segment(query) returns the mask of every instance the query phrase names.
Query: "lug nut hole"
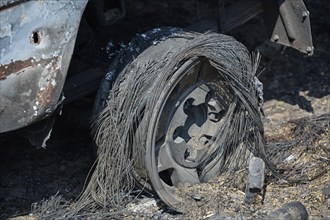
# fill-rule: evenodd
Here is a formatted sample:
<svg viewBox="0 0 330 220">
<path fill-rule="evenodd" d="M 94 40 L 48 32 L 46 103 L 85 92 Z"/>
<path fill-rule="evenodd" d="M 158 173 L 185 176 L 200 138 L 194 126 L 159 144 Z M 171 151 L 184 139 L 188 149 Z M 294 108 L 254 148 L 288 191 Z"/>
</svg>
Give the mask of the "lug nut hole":
<svg viewBox="0 0 330 220">
<path fill-rule="evenodd" d="M 194 99 L 192 98 L 187 99 L 184 103 L 183 108 L 184 113 L 187 114 L 191 111 L 192 103 L 193 105 Z"/>
</svg>

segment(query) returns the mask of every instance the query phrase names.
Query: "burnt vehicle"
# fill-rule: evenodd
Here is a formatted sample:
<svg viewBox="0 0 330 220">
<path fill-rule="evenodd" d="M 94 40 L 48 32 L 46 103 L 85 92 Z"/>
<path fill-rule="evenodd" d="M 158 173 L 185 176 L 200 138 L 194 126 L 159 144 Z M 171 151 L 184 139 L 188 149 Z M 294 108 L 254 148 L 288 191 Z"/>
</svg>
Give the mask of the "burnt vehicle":
<svg viewBox="0 0 330 220">
<path fill-rule="evenodd" d="M 233 124 L 227 124 L 225 119 L 234 113 L 242 118 L 247 117 L 237 110 L 233 111 L 237 99 L 242 100 L 248 93 L 253 95 L 248 105 L 252 108 L 258 108 L 262 98 L 259 83 L 252 74 L 256 71 L 252 60 L 244 46 L 225 34 L 242 25 L 257 15 L 263 15 L 268 31 L 269 38 L 272 42 L 294 48 L 305 54 L 313 55 L 313 50 L 309 18 L 309 13 L 302 0 L 286 0 L 198 1 L 190 1 L 192 13 L 196 19 L 185 27 L 157 27 L 147 21 L 150 30 L 137 34 L 129 44 L 122 46 L 121 50 L 114 49 L 115 40 L 109 42 L 108 38 L 131 39 L 132 33 L 120 31 L 120 22 L 130 15 L 127 7 L 138 7 L 137 3 L 120 0 L 108 1 L 104 0 L 52 1 L 0 0 L 0 43 L 1 47 L 0 80 L 0 133 L 8 134 L 31 125 L 38 128 L 33 131 L 30 126 L 28 134 L 30 141 L 39 147 L 43 147 L 50 136 L 55 117 L 63 105 L 96 93 L 93 115 L 99 119 L 97 142 L 101 145 L 105 142 L 110 146 L 114 137 L 107 129 L 115 124 L 127 137 L 125 146 L 134 146 L 131 135 L 125 133 L 142 134 L 147 138 L 139 142 L 144 149 L 134 149 L 125 154 L 128 158 L 134 153 L 138 155 L 134 165 L 134 176 L 145 188 L 155 191 L 164 202 L 175 209 L 182 211 L 179 204 L 183 200 L 176 193 L 177 188 L 192 185 L 211 180 L 225 164 L 221 158 L 227 153 L 220 150 L 219 145 L 231 142 L 230 138 L 219 138 L 219 135 L 228 136 L 233 134 L 220 132 Z M 103 42 L 109 54 L 114 55 L 108 60 L 101 56 L 95 42 Z M 205 2 L 214 6 L 215 14 L 205 16 L 200 9 Z M 251 73 L 247 81 L 239 75 L 245 72 Z M 256 122 L 260 128 L 259 115 L 250 120 Z M 230 145 L 239 145 L 242 140 L 236 140 Z M 120 115 L 125 111 L 133 114 Z"/>
</svg>

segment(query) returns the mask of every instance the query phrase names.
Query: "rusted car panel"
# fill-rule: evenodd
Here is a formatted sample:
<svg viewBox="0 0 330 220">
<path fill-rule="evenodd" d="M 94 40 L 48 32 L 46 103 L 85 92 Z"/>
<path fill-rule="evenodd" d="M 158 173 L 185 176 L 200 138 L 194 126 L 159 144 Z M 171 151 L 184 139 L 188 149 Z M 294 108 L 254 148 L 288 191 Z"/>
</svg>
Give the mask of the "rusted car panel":
<svg viewBox="0 0 330 220">
<path fill-rule="evenodd" d="M 6 1 L 1 0 L 0 3 L 0 54 L 1 58 L 0 67 L 0 133 L 17 129 L 28 125 L 44 118 L 51 114 L 55 110 L 60 98 L 69 65 L 75 42 L 81 17 L 88 0 L 70 1 L 14 1 L 10 0 Z"/>
</svg>

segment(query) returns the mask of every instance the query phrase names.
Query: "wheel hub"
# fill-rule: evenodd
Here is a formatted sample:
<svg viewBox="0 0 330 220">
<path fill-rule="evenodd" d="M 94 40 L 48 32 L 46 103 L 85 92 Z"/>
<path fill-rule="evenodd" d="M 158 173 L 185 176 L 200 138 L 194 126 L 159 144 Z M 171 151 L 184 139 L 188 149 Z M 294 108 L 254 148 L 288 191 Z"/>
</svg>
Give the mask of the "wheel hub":
<svg viewBox="0 0 330 220">
<path fill-rule="evenodd" d="M 204 182 L 204 176 L 203 174 L 205 166 L 211 161 L 210 156 L 220 147 L 216 145 L 216 138 L 228 108 L 228 101 L 215 88 L 216 84 L 206 77 L 216 77 L 207 71 L 211 68 L 209 63 L 192 60 L 189 68 L 185 67 L 178 71 L 179 78 L 173 81 L 172 89 L 169 90 L 161 111 L 155 136 L 155 155 L 157 171 L 161 183 L 166 190 L 173 193 L 176 188 L 192 185 Z M 201 71 L 204 67 L 205 71 Z"/>
<path fill-rule="evenodd" d="M 204 84 L 199 85 L 195 85 L 179 98 L 172 110 L 172 116 L 170 120 L 169 127 L 166 137 L 166 140 L 169 145 L 175 161 L 180 165 L 189 168 L 197 168 L 210 154 L 211 145 L 215 140 L 214 136 L 220 123 L 225 111 L 224 107 L 219 102 L 213 98 L 213 92 L 209 87 Z"/>
</svg>

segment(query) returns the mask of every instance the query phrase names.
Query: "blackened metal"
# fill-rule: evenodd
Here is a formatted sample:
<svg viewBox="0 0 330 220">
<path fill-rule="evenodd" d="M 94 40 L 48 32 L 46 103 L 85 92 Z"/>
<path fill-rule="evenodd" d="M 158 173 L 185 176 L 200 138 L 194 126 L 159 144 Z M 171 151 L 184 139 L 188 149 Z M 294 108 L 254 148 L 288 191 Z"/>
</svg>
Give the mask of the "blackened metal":
<svg viewBox="0 0 330 220">
<path fill-rule="evenodd" d="M 101 70 L 103 69 L 97 68 L 92 68 L 80 73 L 74 75 L 67 79 L 64 86 L 63 90 L 64 98 L 65 96 L 64 103 L 64 104 L 84 97 L 94 92 L 98 89 L 101 82 L 102 78 L 104 75 L 104 71 Z"/>
<path fill-rule="evenodd" d="M 296 49 L 303 53 L 310 55 L 312 55 L 314 48 L 312 42 L 311 30 L 309 16 L 309 12 L 305 6 L 303 0 L 263 0 L 264 14 L 265 21 L 271 41 Z"/>
<path fill-rule="evenodd" d="M 195 9 L 196 19 L 198 22 L 201 18 L 200 5 L 200 0 L 195 0 Z"/>
<path fill-rule="evenodd" d="M 226 33 L 227 32 L 245 23 L 254 17 L 263 12 L 263 9 L 262 4 L 260 0 L 241 0 L 226 8 L 225 27 L 224 29 Z"/>
<path fill-rule="evenodd" d="M 126 9 L 124 0 L 116 0 L 112 1 L 104 0 L 91 0 L 88 7 L 91 11 L 90 15 L 91 19 L 97 18 L 96 19 L 96 21 L 98 25 L 104 27 L 113 24 L 124 17 L 125 17 L 126 13 Z"/>
<path fill-rule="evenodd" d="M 224 0 L 219 0 L 217 1 L 218 5 L 219 21 L 219 27 L 221 32 L 224 33 L 226 32 L 226 28 L 225 30 L 226 24 L 226 17 L 225 4 Z"/>
<path fill-rule="evenodd" d="M 279 5 L 279 10 L 281 18 L 282 21 L 286 30 L 286 32 L 290 42 L 295 41 L 297 38 L 296 28 L 293 26 L 294 24 L 292 21 L 292 15 L 293 9 L 292 5 L 287 3 L 288 2 L 284 2 Z"/>
</svg>

